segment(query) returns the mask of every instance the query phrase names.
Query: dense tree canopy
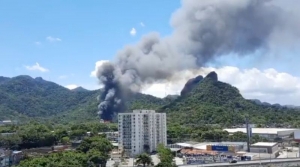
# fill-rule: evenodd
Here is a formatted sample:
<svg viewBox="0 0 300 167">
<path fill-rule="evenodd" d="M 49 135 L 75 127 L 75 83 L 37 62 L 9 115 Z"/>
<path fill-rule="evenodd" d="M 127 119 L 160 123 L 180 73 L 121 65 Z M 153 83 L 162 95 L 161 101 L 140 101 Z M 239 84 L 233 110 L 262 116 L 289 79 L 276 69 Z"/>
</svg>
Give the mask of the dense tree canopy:
<svg viewBox="0 0 300 167">
<path fill-rule="evenodd" d="M 115 124 L 102 124 L 98 122 L 89 122 L 85 124 L 80 124 L 64 126 L 56 125 L 58 126 L 47 126 L 46 124 L 42 124 L 37 122 L 29 122 L 28 124 L 0 126 L 0 132 L 7 134 L 0 135 L 0 146 L 7 148 L 15 149 L 34 148 L 38 147 L 51 146 L 55 145 L 59 143 L 68 144 L 71 140 L 80 138 L 80 139 L 87 135 L 87 132 L 93 132 L 92 135 L 97 136 L 99 132 L 117 131 L 117 128 Z"/>
<path fill-rule="evenodd" d="M 136 157 L 136 165 L 143 165 L 143 167 L 150 166 L 148 165 L 153 165 L 153 162 L 151 156 L 148 154 L 144 153 L 139 155 Z"/>
<path fill-rule="evenodd" d="M 80 166 L 85 167 L 87 166 L 96 167 L 100 165 L 105 166 L 107 161 L 109 158 L 109 154 L 112 149 L 112 145 L 111 144 L 107 139 L 100 136 L 94 136 L 92 137 L 86 137 L 80 145 L 78 149 L 75 151 L 68 151 L 56 153 L 54 153 L 47 155 L 39 157 L 29 158 L 22 161 L 21 162 L 18 166 L 21 167 L 30 167 L 34 166 L 39 167 L 55 167 Z"/>
<path fill-rule="evenodd" d="M 160 144 L 157 149 L 158 155 L 159 155 L 160 163 L 155 167 L 177 167 L 174 161 L 173 162 L 174 156 L 170 149 Z"/>
<path fill-rule="evenodd" d="M 88 166 L 89 164 L 89 159 L 87 155 L 83 153 L 71 151 L 68 151 L 64 152 L 54 153 L 46 156 L 31 158 L 21 161 L 21 163 L 17 166 L 20 167 L 34 167 L 32 166 L 39 167 L 58 167 L 77 166 Z"/>
</svg>

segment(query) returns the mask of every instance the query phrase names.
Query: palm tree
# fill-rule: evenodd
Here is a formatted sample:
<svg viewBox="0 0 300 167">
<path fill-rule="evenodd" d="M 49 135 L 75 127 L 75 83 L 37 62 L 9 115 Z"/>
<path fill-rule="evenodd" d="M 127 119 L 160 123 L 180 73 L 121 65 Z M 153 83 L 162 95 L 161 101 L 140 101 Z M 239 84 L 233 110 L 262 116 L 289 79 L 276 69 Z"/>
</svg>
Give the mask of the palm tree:
<svg viewBox="0 0 300 167">
<path fill-rule="evenodd" d="M 144 153 L 139 155 L 135 158 L 137 159 L 136 161 L 136 165 L 142 164 L 143 166 L 144 167 L 151 165 L 153 165 L 152 159 L 148 154 Z"/>
</svg>

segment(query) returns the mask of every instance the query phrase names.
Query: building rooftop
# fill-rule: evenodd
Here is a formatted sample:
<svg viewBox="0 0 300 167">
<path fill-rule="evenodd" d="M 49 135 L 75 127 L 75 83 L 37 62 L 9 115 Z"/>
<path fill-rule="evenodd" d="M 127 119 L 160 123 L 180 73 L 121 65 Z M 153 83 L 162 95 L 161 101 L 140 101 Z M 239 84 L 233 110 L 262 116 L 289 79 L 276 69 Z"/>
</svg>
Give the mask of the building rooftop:
<svg viewBox="0 0 300 167">
<path fill-rule="evenodd" d="M 193 145 L 192 144 L 184 143 L 175 143 L 178 145 L 182 147 L 192 147 Z"/>
<path fill-rule="evenodd" d="M 133 113 L 155 113 L 155 110 L 133 110 Z"/>
<path fill-rule="evenodd" d="M 245 142 L 201 142 L 203 143 L 195 142 L 186 142 L 182 143 L 176 143 L 176 145 L 183 147 L 192 147 L 196 149 L 205 150 L 206 150 L 206 146 L 209 145 L 247 145 L 247 143 Z"/>
<path fill-rule="evenodd" d="M 176 152 L 182 149 L 180 148 L 171 148 L 169 149 L 173 152 Z"/>
<path fill-rule="evenodd" d="M 252 146 L 273 146 L 277 144 L 276 142 L 260 142 L 256 143 L 251 145 Z"/>
<path fill-rule="evenodd" d="M 284 131 L 297 130 L 299 129 L 292 129 L 276 128 L 252 128 L 252 133 L 255 134 L 278 134 L 279 131 Z M 246 128 L 233 128 L 229 129 L 222 129 L 230 133 L 241 132 L 246 133 Z"/>
<path fill-rule="evenodd" d="M 208 154 L 212 155 L 216 155 L 219 153 L 216 151 L 210 151 L 204 150 L 190 149 L 181 149 L 181 151 L 179 151 L 183 154 L 188 154 L 201 155 Z"/>
</svg>

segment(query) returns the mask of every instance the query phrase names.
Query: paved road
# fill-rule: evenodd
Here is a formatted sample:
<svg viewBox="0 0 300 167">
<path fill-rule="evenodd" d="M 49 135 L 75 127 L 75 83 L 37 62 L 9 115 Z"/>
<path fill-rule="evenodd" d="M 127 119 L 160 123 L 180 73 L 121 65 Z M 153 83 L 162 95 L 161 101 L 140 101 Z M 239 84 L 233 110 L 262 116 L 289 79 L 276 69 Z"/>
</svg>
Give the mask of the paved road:
<svg viewBox="0 0 300 167">
<path fill-rule="evenodd" d="M 260 160 L 256 160 L 254 161 L 244 161 L 233 164 L 229 164 L 228 162 L 224 163 L 219 163 L 209 164 L 205 164 L 189 165 L 178 165 L 181 167 L 202 167 L 217 166 L 215 165 L 220 166 L 230 166 L 238 164 L 254 164 L 267 163 L 271 161 L 269 160 L 264 160 L 258 161 Z M 288 162 L 298 160 L 300 161 L 300 158 L 295 158 L 291 159 L 272 159 L 271 163 L 272 162 Z"/>
</svg>

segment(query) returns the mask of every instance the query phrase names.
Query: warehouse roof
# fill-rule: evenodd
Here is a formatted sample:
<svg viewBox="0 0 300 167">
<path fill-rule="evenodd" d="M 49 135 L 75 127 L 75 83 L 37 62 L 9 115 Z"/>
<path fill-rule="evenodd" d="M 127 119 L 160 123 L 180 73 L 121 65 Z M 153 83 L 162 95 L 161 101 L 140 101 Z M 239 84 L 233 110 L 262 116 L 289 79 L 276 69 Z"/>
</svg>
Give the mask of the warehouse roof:
<svg viewBox="0 0 300 167">
<path fill-rule="evenodd" d="M 182 147 L 192 147 L 193 145 L 192 144 L 184 143 L 175 143 L 178 145 Z"/>
<path fill-rule="evenodd" d="M 292 129 L 276 128 L 252 128 L 252 133 L 255 134 L 278 134 L 278 132 L 283 131 L 299 130 L 297 129 Z M 246 133 L 246 128 L 233 128 L 231 129 L 223 129 L 226 131 L 230 133 L 241 132 Z"/>
<path fill-rule="evenodd" d="M 169 149 L 173 152 L 176 152 L 182 149 L 180 148 L 171 148 Z"/>
<path fill-rule="evenodd" d="M 244 142 L 204 142 L 200 143 L 196 142 L 186 142 L 182 143 L 178 143 L 174 144 L 182 147 L 192 147 L 196 149 L 202 150 L 206 150 L 207 145 L 245 145 L 248 143 Z M 192 144 L 193 143 L 195 144 Z"/>
<path fill-rule="evenodd" d="M 273 146 L 277 144 L 276 142 L 260 142 L 256 143 L 251 145 L 252 146 Z"/>
</svg>

